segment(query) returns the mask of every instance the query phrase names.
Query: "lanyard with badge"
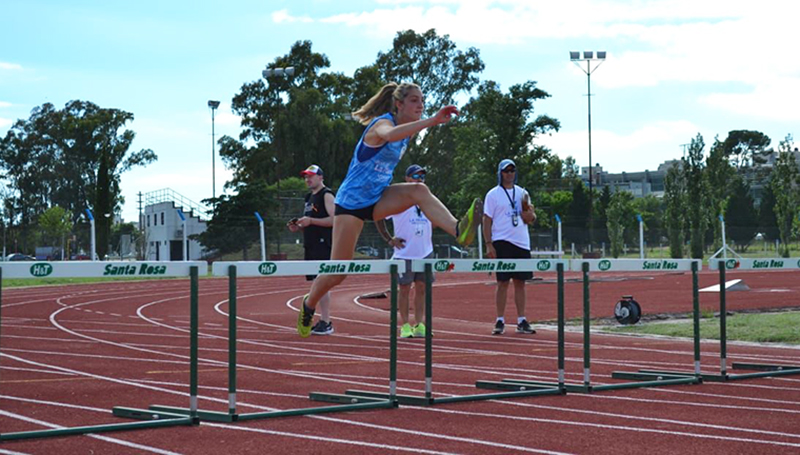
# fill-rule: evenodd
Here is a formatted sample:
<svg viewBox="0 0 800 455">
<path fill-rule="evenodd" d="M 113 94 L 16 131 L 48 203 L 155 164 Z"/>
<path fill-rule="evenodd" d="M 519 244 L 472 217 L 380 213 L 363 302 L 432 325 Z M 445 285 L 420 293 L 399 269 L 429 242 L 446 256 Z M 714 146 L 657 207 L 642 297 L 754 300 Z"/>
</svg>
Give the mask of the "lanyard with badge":
<svg viewBox="0 0 800 455">
<path fill-rule="evenodd" d="M 512 211 L 512 226 L 517 227 L 519 223 L 519 220 L 515 202 L 516 198 L 516 185 L 514 185 L 511 197 L 509 195 L 506 188 L 501 186 L 510 203 Z"/>
</svg>

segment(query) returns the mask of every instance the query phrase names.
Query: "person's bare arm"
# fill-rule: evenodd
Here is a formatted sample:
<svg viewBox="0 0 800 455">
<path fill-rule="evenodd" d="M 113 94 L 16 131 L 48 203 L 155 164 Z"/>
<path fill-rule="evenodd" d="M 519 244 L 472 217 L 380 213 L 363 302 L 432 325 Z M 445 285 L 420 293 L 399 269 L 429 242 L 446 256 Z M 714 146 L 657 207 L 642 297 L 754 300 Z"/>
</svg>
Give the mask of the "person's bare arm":
<svg viewBox="0 0 800 455">
<path fill-rule="evenodd" d="M 365 137 L 365 143 L 371 147 L 379 147 L 388 142 L 394 142 L 411 136 L 421 131 L 426 128 L 449 122 L 453 115 L 457 115 L 459 110 L 454 106 L 450 105 L 442 108 L 432 117 L 398 125 L 394 125 L 388 120 L 380 120 L 368 131 Z"/>
</svg>

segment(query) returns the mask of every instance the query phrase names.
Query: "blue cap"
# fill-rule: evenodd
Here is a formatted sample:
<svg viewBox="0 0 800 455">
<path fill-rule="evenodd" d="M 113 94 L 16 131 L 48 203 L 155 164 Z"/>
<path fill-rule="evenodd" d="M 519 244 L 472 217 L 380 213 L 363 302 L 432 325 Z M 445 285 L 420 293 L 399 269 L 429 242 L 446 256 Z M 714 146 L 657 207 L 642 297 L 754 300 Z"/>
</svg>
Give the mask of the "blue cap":
<svg viewBox="0 0 800 455">
<path fill-rule="evenodd" d="M 516 168 L 514 161 L 510 159 L 504 159 L 499 163 L 497 172 L 498 182 L 498 186 L 502 184 L 502 170 L 510 166 L 514 166 Z M 514 182 L 516 185 L 517 179 L 517 175 L 516 174 Z"/>
<path fill-rule="evenodd" d="M 417 164 L 412 164 L 407 168 L 405 176 L 408 177 L 416 173 L 426 173 L 426 169 Z"/>
</svg>

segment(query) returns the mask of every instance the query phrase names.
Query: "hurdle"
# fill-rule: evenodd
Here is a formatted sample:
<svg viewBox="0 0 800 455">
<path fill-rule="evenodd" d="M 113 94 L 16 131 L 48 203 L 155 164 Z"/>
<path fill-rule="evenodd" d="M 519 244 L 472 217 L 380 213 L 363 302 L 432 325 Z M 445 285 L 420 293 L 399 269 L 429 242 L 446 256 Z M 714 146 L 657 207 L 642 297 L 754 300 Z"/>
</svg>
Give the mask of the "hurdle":
<svg viewBox="0 0 800 455">
<path fill-rule="evenodd" d="M 700 260 L 656 259 L 579 259 L 570 261 L 571 270 L 581 270 L 583 285 L 583 384 L 565 384 L 566 392 L 588 393 L 612 390 L 692 384 L 698 384 L 702 382 L 700 374 L 699 303 L 698 278 Z M 612 379 L 628 379 L 635 382 L 595 385 L 591 384 L 591 338 L 590 323 L 591 319 L 590 284 L 590 272 L 618 272 L 616 271 L 647 272 L 670 272 L 692 271 L 692 284 L 694 335 L 694 373 L 658 372 L 643 370 L 636 372 L 626 372 L 618 371 L 612 372 Z M 547 385 L 546 382 L 525 382 L 537 385 Z"/>
<path fill-rule="evenodd" d="M 567 392 L 564 386 L 564 271 L 567 261 L 558 259 L 461 259 L 449 260 L 426 259 L 412 261 L 412 271 L 426 273 L 426 299 L 425 320 L 426 326 L 425 349 L 425 377 L 424 396 L 404 395 L 396 395 L 397 401 L 401 404 L 417 406 L 430 406 L 441 404 L 496 399 L 514 398 L 547 395 L 562 395 Z M 476 387 L 482 389 L 499 390 L 499 392 L 440 397 L 433 397 L 432 346 L 433 320 L 432 311 L 432 276 L 434 268 L 437 272 L 458 273 L 512 271 L 520 272 L 533 271 L 557 271 L 558 326 L 558 371 L 559 385 L 525 384 L 517 380 L 488 381 L 476 380 Z M 385 394 L 359 390 L 349 390 L 344 393 L 349 396 L 380 398 L 386 398 Z"/>
<path fill-rule="evenodd" d="M 732 369 L 755 370 L 757 373 L 729 374 L 727 368 L 727 311 L 725 282 L 726 284 L 726 270 L 800 270 L 800 261 L 796 258 L 740 258 L 709 262 L 709 269 L 719 271 L 720 294 L 719 298 L 720 324 L 720 369 L 719 374 L 706 374 L 702 376 L 707 380 L 719 382 L 800 374 L 800 365 L 759 364 L 753 363 L 732 363 Z"/>
<path fill-rule="evenodd" d="M 202 420 L 221 422 L 235 422 L 251 420 L 339 412 L 397 407 L 397 402 L 394 398 L 396 391 L 396 325 L 398 268 L 404 262 L 388 260 L 352 261 L 331 260 L 327 261 L 233 262 L 214 262 L 211 273 L 215 276 L 227 276 L 229 281 L 228 354 L 228 412 L 205 410 L 197 410 L 196 415 Z M 389 393 L 386 399 L 380 398 L 358 397 L 318 392 L 311 392 L 308 397 L 314 401 L 324 401 L 338 404 L 334 406 L 314 407 L 250 413 L 237 413 L 237 277 L 265 277 L 288 276 L 323 275 L 327 274 L 354 274 L 358 275 L 391 274 L 391 304 L 392 312 L 390 323 Z M 187 409 L 161 405 L 153 405 L 148 409 L 159 412 L 168 412 L 182 415 L 188 413 Z"/>
<path fill-rule="evenodd" d="M 205 262 L 64 262 L 54 262 L 0 263 L 0 294 L 2 290 L 2 279 L 7 278 L 42 278 L 46 277 L 61 278 L 88 277 L 182 277 L 189 276 L 190 280 L 190 407 L 186 415 L 174 413 L 161 412 L 155 413 L 147 409 L 114 406 L 112 416 L 142 420 L 139 422 L 131 422 L 94 425 L 8 433 L 0 434 L 0 441 L 28 439 L 118 431 L 177 426 L 199 425 L 197 414 L 197 373 L 198 301 L 198 269 L 205 266 Z"/>
</svg>

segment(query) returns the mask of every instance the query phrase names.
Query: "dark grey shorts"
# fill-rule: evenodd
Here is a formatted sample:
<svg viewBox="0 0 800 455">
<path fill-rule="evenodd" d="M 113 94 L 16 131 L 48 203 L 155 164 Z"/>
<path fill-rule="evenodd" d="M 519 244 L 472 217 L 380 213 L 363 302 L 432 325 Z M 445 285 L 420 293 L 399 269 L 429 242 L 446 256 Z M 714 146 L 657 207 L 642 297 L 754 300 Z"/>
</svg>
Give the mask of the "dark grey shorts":
<svg viewBox="0 0 800 455">
<path fill-rule="evenodd" d="M 412 260 L 408 259 L 404 259 L 406 267 L 404 272 L 400 274 L 398 282 L 401 285 L 409 285 L 413 282 L 418 282 L 425 283 L 425 272 L 412 272 L 411 269 Z M 433 252 L 423 259 L 430 259 L 434 257 Z M 435 275 L 432 275 L 432 282 L 435 281 Z"/>
</svg>

